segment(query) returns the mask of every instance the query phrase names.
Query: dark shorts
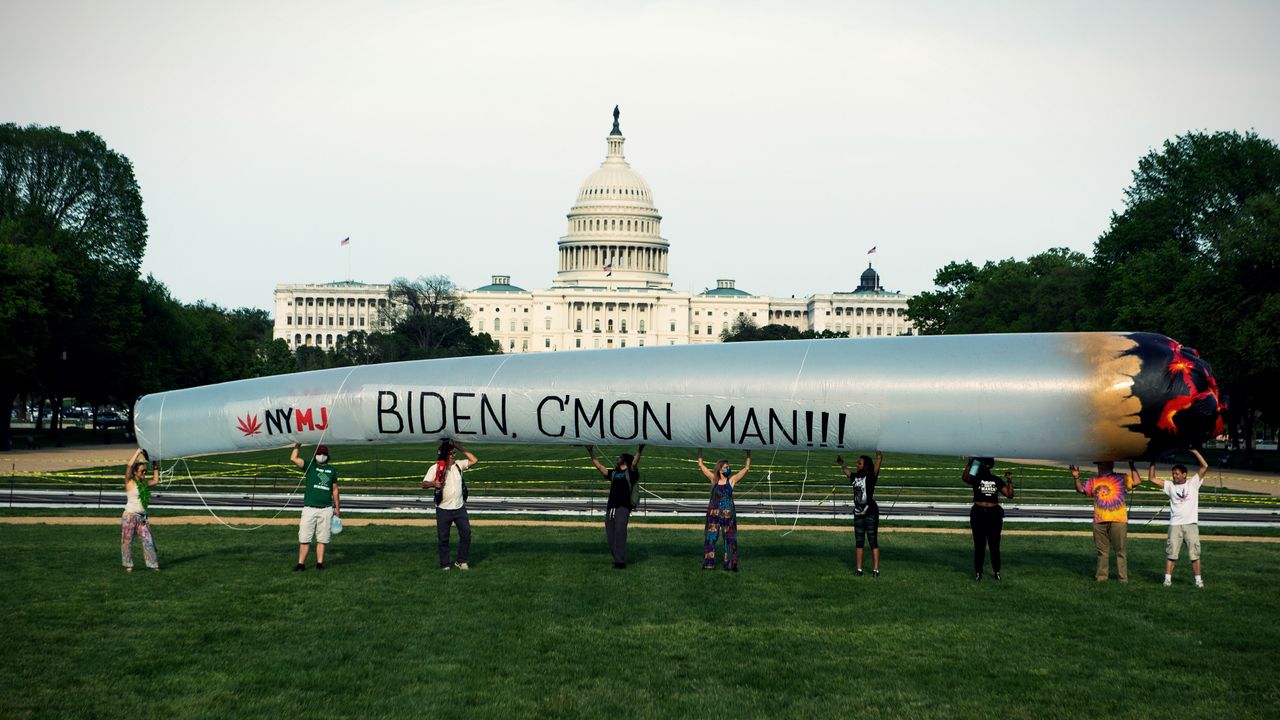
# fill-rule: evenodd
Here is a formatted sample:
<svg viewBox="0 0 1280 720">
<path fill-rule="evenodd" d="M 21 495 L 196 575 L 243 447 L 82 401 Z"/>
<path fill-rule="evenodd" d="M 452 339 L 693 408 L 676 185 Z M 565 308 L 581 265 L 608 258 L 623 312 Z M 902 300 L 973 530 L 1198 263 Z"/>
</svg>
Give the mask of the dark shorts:
<svg viewBox="0 0 1280 720">
<path fill-rule="evenodd" d="M 862 548 L 867 544 L 873 549 L 878 548 L 878 532 L 879 516 L 878 509 L 874 510 L 868 510 L 864 515 L 855 515 L 854 519 L 855 539 L 855 547 Z"/>
</svg>

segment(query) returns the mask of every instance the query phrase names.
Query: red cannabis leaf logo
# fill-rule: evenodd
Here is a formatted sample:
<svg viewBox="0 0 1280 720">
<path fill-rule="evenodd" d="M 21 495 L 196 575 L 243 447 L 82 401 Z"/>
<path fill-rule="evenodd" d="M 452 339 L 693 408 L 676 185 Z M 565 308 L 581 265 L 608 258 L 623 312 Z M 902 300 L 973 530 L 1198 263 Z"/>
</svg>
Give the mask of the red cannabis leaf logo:
<svg viewBox="0 0 1280 720">
<path fill-rule="evenodd" d="M 256 435 L 261 433 L 262 426 L 257 416 L 248 413 L 244 418 L 237 418 L 237 425 L 239 430 L 246 436 Z"/>
</svg>

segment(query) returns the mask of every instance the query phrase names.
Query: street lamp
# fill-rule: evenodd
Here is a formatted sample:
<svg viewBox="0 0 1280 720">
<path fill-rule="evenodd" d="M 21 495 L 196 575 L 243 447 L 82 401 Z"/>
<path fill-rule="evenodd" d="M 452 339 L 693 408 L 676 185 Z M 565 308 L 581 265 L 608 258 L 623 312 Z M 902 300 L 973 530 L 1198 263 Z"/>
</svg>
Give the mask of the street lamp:
<svg viewBox="0 0 1280 720">
<path fill-rule="evenodd" d="M 55 408 L 54 424 L 55 446 L 59 448 L 64 447 L 62 436 L 62 431 L 63 409 L 62 404 L 63 400 L 61 393 L 64 377 L 67 354 L 64 348 L 60 354 L 60 360 L 56 374 L 57 380 L 54 394 L 57 404 Z"/>
</svg>

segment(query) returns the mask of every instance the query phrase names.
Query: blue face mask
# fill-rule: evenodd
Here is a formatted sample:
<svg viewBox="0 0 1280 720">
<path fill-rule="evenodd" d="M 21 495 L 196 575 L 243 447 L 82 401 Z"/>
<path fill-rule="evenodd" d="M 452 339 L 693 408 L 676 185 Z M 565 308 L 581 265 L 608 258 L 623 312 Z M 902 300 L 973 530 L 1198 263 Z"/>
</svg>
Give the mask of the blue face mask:
<svg viewBox="0 0 1280 720">
<path fill-rule="evenodd" d="M 731 469 L 729 465 L 725 465 L 721 471 L 723 476 L 728 477 L 731 475 Z"/>
</svg>

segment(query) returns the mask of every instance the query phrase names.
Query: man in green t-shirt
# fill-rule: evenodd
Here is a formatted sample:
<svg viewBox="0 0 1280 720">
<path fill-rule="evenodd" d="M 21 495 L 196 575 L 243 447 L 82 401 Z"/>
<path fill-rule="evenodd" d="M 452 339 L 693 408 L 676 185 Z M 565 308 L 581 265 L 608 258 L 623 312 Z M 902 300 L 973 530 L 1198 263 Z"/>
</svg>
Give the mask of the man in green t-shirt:
<svg viewBox="0 0 1280 720">
<path fill-rule="evenodd" d="M 306 570 L 305 562 L 313 538 L 316 544 L 316 570 L 323 570 L 325 550 L 331 536 L 331 523 L 334 516 L 340 516 L 339 490 L 337 485 L 338 475 L 329 464 L 329 449 L 324 445 L 319 445 L 311 462 L 307 463 L 298 455 L 301 445 L 295 443 L 290 459 L 298 468 L 305 468 L 304 487 L 304 505 L 300 519 L 298 560 L 294 572 Z"/>
</svg>

